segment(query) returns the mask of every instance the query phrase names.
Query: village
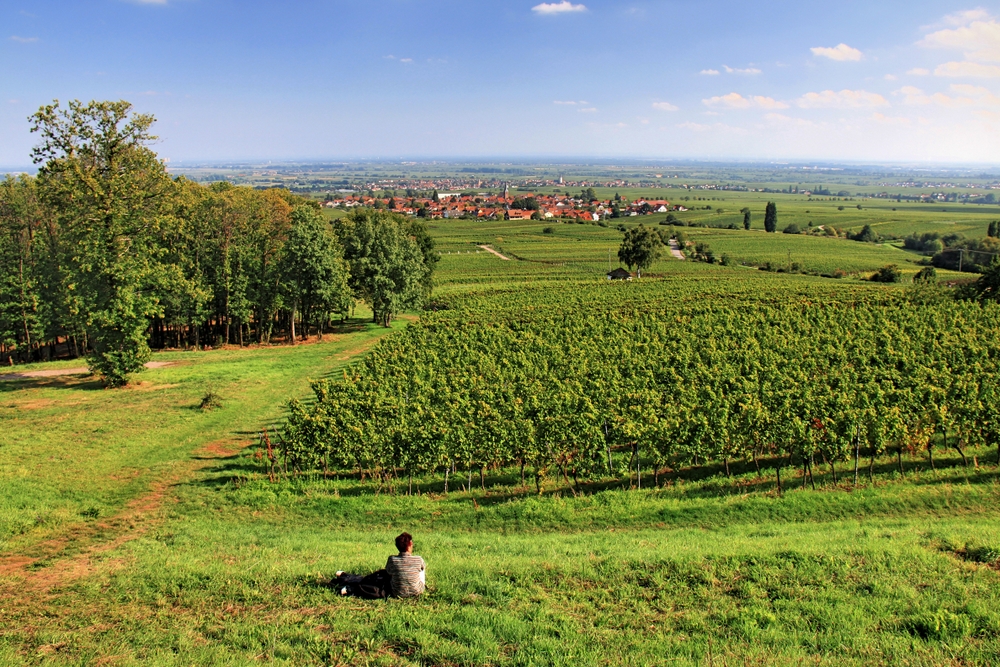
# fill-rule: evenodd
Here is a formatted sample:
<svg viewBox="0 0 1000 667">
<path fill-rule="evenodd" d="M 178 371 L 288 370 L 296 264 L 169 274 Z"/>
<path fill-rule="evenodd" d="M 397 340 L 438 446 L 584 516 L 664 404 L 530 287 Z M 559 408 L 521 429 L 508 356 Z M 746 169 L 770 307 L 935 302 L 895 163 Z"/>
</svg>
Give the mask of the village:
<svg viewBox="0 0 1000 667">
<path fill-rule="evenodd" d="M 377 196 L 373 193 L 343 195 L 329 198 L 322 204 L 328 208 L 351 209 L 357 207 L 383 209 L 420 218 L 443 219 L 539 220 L 554 219 L 565 219 L 583 222 L 599 222 L 603 220 L 688 210 L 684 206 L 672 205 L 666 200 L 641 199 L 629 201 L 617 195 L 609 200 L 598 199 L 591 188 L 578 194 L 528 194 L 513 197 L 505 185 L 502 194 L 483 193 L 439 193 L 435 190 L 432 194 L 420 196 Z"/>
</svg>

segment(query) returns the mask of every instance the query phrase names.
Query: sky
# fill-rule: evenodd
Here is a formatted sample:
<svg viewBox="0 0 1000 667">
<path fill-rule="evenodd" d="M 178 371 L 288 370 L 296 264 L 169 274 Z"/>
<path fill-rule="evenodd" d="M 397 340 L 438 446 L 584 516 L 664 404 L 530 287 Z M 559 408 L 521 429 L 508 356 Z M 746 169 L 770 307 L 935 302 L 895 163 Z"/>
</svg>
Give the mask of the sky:
<svg viewBox="0 0 1000 667">
<path fill-rule="evenodd" d="M 35 140 L 26 117 L 51 100 L 124 99 L 157 118 L 157 152 L 173 164 L 217 161 L 460 158 L 756 159 L 912 163 L 1000 164 L 1000 6 L 931 1 L 843 0 L 836 3 L 712 0 L 551 0 L 367 0 L 363 2 L 325 0 L 0 0 L 0 166 L 28 165 Z"/>
</svg>

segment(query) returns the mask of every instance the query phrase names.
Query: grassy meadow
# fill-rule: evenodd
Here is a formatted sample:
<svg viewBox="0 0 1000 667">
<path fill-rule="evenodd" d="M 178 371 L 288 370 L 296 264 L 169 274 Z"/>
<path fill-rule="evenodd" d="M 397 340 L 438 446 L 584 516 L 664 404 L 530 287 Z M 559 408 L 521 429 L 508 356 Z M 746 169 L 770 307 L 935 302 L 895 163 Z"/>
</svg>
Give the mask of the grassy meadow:
<svg viewBox="0 0 1000 667">
<path fill-rule="evenodd" d="M 258 442 L 259 429 L 276 427 L 287 399 L 308 394 L 308 380 L 336 375 L 389 332 L 359 318 L 322 342 L 266 348 L 163 352 L 154 358 L 172 364 L 145 372 L 126 390 L 104 390 L 86 375 L 0 381 L 0 659 L 3 665 L 930 665 L 993 665 L 1000 661 L 1000 490 L 996 448 L 965 449 L 971 465 L 939 446 L 932 471 L 923 456 L 890 457 L 863 464 L 856 486 L 850 466 L 841 462 L 837 478 L 817 465 L 814 491 L 798 471 L 786 467 L 780 493 L 770 463 L 734 464 L 731 478 L 715 467 L 663 475 L 657 488 L 644 474 L 640 491 L 632 480 L 594 480 L 575 491 L 553 476 L 540 494 L 522 485 L 516 471 L 497 471 L 485 490 L 457 474 L 447 495 L 439 478 L 416 478 L 412 496 L 401 486 L 380 488 L 349 475 L 308 475 L 269 482 Z M 565 289 L 602 279 L 622 235 L 612 227 L 541 222 L 435 221 L 429 225 L 441 252 L 435 297 L 449 298 L 546 286 Z M 818 271 L 841 269 L 860 274 L 891 262 L 916 272 L 918 257 L 893 247 L 828 238 L 688 227 L 684 233 L 747 262 L 799 262 Z M 342 598 L 325 585 L 336 570 L 365 572 L 382 567 L 400 530 L 413 532 L 417 550 L 428 562 L 428 593 L 418 599 L 375 601 Z M 664 257 L 650 274 L 725 288 L 725 281 L 793 281 L 820 294 L 853 281 L 684 262 Z M 906 230 L 939 223 L 918 204 L 877 219 Z M 862 221 L 867 211 L 829 211 L 806 201 L 800 215 Z M 984 218 L 960 205 L 953 221 L 971 237 Z M 779 200 L 780 225 L 798 221 L 798 205 Z M 205 413 L 198 405 L 209 390 L 221 396 L 222 408 Z M 74 367 L 79 361 L 17 367 L 18 371 Z M 515 259 L 507 262 L 476 247 L 486 243 Z M 722 207 L 738 212 L 735 197 Z"/>
</svg>

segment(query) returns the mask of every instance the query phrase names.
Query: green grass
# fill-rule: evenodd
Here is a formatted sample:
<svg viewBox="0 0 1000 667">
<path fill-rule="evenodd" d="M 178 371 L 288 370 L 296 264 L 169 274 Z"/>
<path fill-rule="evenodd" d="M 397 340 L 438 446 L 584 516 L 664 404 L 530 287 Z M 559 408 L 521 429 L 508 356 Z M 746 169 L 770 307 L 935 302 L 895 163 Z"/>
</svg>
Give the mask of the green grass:
<svg viewBox="0 0 1000 667">
<path fill-rule="evenodd" d="M 98 380 L 85 377 L 55 377 L 0 382 L 0 547 L 0 551 L 27 545 L 57 532 L 76 521 L 112 514 L 207 443 L 221 441 L 226 443 L 254 440 L 257 427 L 281 415 L 283 398 L 307 392 L 309 377 L 318 378 L 347 363 L 343 358 L 385 332 L 360 320 L 348 325 L 349 333 L 327 336 L 331 342 L 253 350 L 227 350 L 196 352 L 163 352 L 153 359 L 177 365 L 144 371 L 134 386 L 120 391 L 104 390 Z M 198 409 L 202 398 L 209 390 L 221 395 L 223 408 L 206 412 Z"/>
<path fill-rule="evenodd" d="M 627 489 L 628 480 L 595 480 L 577 492 L 551 478 L 540 496 L 522 487 L 516 471 L 491 472 L 488 489 L 458 490 L 466 471 L 452 477 L 452 492 L 444 496 L 440 478 L 417 478 L 414 497 L 400 483 L 379 490 L 352 477 L 305 476 L 269 482 L 255 447 L 235 451 L 281 417 L 286 398 L 307 393 L 307 380 L 337 373 L 385 331 L 360 320 L 326 343 L 247 350 L 161 353 L 154 358 L 178 363 L 141 374 L 136 388 L 106 391 L 88 377 L 0 381 L 0 664 L 229 665 L 257 664 L 318 665 L 993 665 L 1000 655 L 1000 488 L 995 449 L 965 450 L 977 465 L 963 468 L 957 456 L 938 448 L 932 472 L 921 457 L 906 457 L 902 480 L 891 457 L 876 462 L 874 485 L 863 470 L 858 488 L 841 462 L 839 483 L 818 466 L 815 492 L 789 467 L 783 472 L 784 493 L 777 493 L 772 469 L 734 463 L 731 479 L 715 466 L 663 476 L 660 488 Z M 435 296 L 444 300 L 574 286 L 599 280 L 621 233 L 592 225 L 434 221 L 431 226 L 442 252 Z M 908 255 L 897 249 L 832 239 L 684 228 L 691 238 L 702 234 L 716 251 L 775 261 L 863 271 Z M 336 569 L 367 571 L 383 566 L 394 535 L 405 528 L 415 535 L 417 550 L 428 560 L 430 592 L 419 599 L 370 602 L 343 598 L 323 585 Z M 708 296 L 726 293 L 728 277 L 743 291 L 791 280 L 818 294 L 853 283 L 662 259 L 652 270 L 670 280 L 703 282 Z M 196 407 L 209 390 L 221 396 L 222 408 L 204 413 Z M 484 242 L 521 259 L 507 262 L 475 248 Z M 29 368 L 73 368 L 78 361 Z M 631 285 L 638 300 L 646 281 Z"/>
</svg>

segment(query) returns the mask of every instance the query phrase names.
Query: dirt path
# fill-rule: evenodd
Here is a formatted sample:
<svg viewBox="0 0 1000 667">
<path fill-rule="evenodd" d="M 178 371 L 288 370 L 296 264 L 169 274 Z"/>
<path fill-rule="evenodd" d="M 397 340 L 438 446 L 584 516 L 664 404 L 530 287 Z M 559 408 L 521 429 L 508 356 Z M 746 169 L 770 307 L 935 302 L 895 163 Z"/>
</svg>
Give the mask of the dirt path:
<svg viewBox="0 0 1000 667">
<path fill-rule="evenodd" d="M 28 603 L 33 598 L 25 592 L 45 593 L 96 573 L 120 567 L 125 563 L 119 559 L 107 559 L 102 556 L 143 535 L 163 520 L 163 506 L 174 498 L 172 489 L 194 478 L 201 472 L 219 464 L 220 460 L 237 455 L 254 442 L 226 437 L 205 444 L 194 450 L 188 458 L 178 460 L 143 493 L 132 500 L 117 514 L 91 521 L 78 521 L 62 527 L 47 539 L 24 548 L 0 553 L 0 608 Z M 380 335 L 343 349 L 337 356 L 338 363 L 362 355 L 384 337 Z M 52 370 L 15 374 L 19 377 L 47 377 L 88 372 L 87 368 Z M 171 365 L 177 362 L 149 362 L 147 368 L 155 368 Z M 416 315 L 400 314 L 398 318 L 411 322 L 418 319 Z"/>
<path fill-rule="evenodd" d="M 56 377 L 72 375 L 86 375 L 91 373 L 88 367 L 75 367 L 71 368 L 31 371 L 4 374 L 0 375 L 0 381 L 7 380 L 13 380 L 35 378 Z M 146 369 L 154 369 L 173 365 L 177 362 L 162 362 L 152 361 L 145 364 Z"/>
<path fill-rule="evenodd" d="M 505 256 L 499 252 L 492 248 L 486 245 L 479 245 L 478 247 L 483 249 L 495 255 L 503 260 L 511 261 L 510 258 Z"/>
<path fill-rule="evenodd" d="M 670 252 L 673 257 L 679 260 L 685 260 L 685 257 L 683 253 L 679 248 L 677 240 L 673 238 L 669 240 Z"/>
<path fill-rule="evenodd" d="M 170 496 L 173 487 L 190 479 L 199 471 L 217 464 L 219 459 L 235 455 L 251 442 L 220 441 L 208 444 L 194 452 L 194 458 L 179 462 L 167 476 L 155 482 L 147 492 L 129 502 L 123 510 L 115 515 L 95 521 L 78 523 L 68 526 L 56 536 L 32 546 L 23 553 L 11 553 L 0 556 L 0 602 L 11 603 L 14 598 L 23 598 L 26 591 L 44 593 L 91 575 L 101 568 L 105 569 L 118 567 L 118 563 L 101 560 L 100 556 L 142 536 L 162 520 L 161 509 Z"/>
</svg>

